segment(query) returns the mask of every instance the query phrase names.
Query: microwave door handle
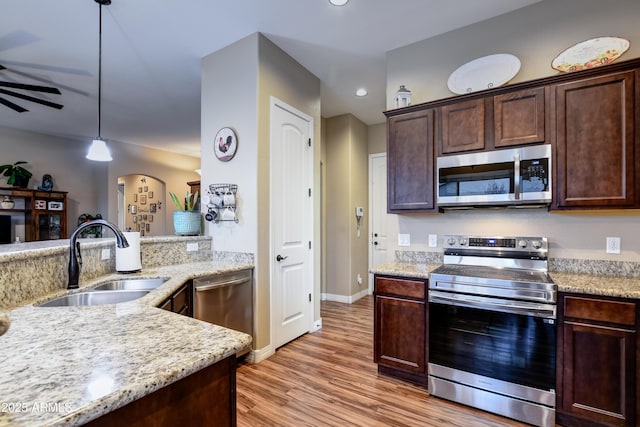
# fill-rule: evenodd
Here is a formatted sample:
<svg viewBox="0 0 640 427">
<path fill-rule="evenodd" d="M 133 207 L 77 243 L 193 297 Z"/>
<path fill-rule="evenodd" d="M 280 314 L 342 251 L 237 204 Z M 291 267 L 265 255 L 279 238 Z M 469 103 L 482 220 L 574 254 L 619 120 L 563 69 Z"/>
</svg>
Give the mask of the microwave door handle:
<svg viewBox="0 0 640 427">
<path fill-rule="evenodd" d="M 514 157 L 514 194 L 515 200 L 520 200 L 521 197 L 520 192 L 521 183 L 520 164 L 520 154 L 515 152 Z"/>
</svg>

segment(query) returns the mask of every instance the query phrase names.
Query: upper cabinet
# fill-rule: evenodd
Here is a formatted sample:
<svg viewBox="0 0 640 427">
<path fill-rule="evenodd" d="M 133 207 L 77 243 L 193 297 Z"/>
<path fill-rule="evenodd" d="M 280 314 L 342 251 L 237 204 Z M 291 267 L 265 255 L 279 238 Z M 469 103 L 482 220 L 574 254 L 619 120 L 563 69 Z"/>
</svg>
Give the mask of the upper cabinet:
<svg viewBox="0 0 640 427">
<path fill-rule="evenodd" d="M 441 154 L 450 154 L 485 149 L 485 103 L 483 98 L 464 102 L 460 102 L 443 106 L 440 110 L 441 136 L 440 140 Z"/>
<path fill-rule="evenodd" d="M 392 117 L 388 120 L 387 127 L 388 136 L 387 157 L 388 170 L 387 177 L 387 206 L 388 212 L 393 213 L 431 211 L 435 210 L 434 179 L 435 175 L 434 164 L 435 160 L 434 151 L 434 113 L 433 109 L 428 109 Z"/>
<path fill-rule="evenodd" d="M 635 71 L 625 71 L 555 85 L 556 142 L 556 197 L 557 209 L 572 208 L 626 208 L 639 207 L 636 184 L 638 143 L 634 128 L 634 75 Z"/>
<path fill-rule="evenodd" d="M 438 211 L 434 199 L 438 183 L 434 169 L 437 156 L 451 156 L 531 144 L 551 144 L 553 148 L 552 163 L 553 167 L 552 182 L 553 202 L 550 209 L 611 209 L 640 208 L 640 135 L 635 122 L 640 120 L 640 58 L 572 73 L 564 73 L 536 80 L 387 111 L 388 137 L 388 212 L 393 213 Z"/>
<path fill-rule="evenodd" d="M 545 88 L 538 88 L 516 91 L 494 96 L 493 103 L 494 146 L 497 148 L 510 146 L 545 142 Z"/>
</svg>

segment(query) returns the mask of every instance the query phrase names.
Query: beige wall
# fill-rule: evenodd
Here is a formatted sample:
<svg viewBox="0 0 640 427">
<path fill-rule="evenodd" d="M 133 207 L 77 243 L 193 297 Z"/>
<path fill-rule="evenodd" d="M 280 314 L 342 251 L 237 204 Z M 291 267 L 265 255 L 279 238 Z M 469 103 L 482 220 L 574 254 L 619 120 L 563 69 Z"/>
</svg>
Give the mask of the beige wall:
<svg viewBox="0 0 640 427">
<path fill-rule="evenodd" d="M 225 182 L 238 184 L 238 201 L 239 223 L 206 224 L 206 232 L 213 237 L 214 250 L 252 253 L 255 257 L 255 349 L 262 349 L 270 344 L 270 225 L 269 210 L 270 198 L 269 179 L 270 149 L 269 112 L 271 95 L 314 118 L 314 188 L 320 187 L 320 81 L 261 34 L 256 33 L 204 58 L 202 64 L 202 183 L 204 190 L 212 183 Z M 225 125 L 235 129 L 238 135 L 238 150 L 234 159 L 226 163 L 218 161 L 212 153 L 212 142 L 216 132 Z M 314 263 L 314 295 L 320 295 L 320 251 L 316 251 Z M 320 319 L 319 298 L 315 298 L 314 319 Z M 315 221 L 314 240 L 320 242 L 320 224 Z M 319 216 L 320 195 L 317 190 L 314 201 Z"/>
<path fill-rule="evenodd" d="M 325 137 L 326 163 L 326 287 L 323 291 L 323 298 L 347 302 L 357 299 L 367 290 L 368 235 L 367 213 L 368 207 L 368 158 L 367 127 L 353 115 L 347 114 L 326 119 Z M 355 211 L 356 206 L 365 207 L 365 215 L 361 221 L 360 235 L 357 234 Z M 358 274 L 362 279 L 362 284 L 357 283 Z"/>
<path fill-rule="evenodd" d="M 504 52 L 515 54 L 522 62 L 522 68 L 512 82 L 518 82 L 557 74 L 549 65 L 559 52 L 576 43 L 596 36 L 615 35 L 630 39 L 631 49 L 619 60 L 625 60 L 640 56 L 640 2 L 633 0 L 618 0 L 611 2 L 596 0 L 546 0 L 523 9 L 389 52 L 387 56 L 387 106 L 391 109 L 393 96 L 400 84 L 405 84 L 412 92 L 412 104 L 453 96 L 447 89 L 448 75 L 459 66 L 475 58 L 490 54 Z M 438 234 L 441 251 L 443 234 L 468 233 L 503 235 L 513 234 L 549 236 L 552 257 L 622 260 L 640 261 L 640 212 L 549 213 L 543 210 L 501 211 L 471 211 L 429 215 L 389 215 L 389 258 L 393 258 L 397 245 L 397 233 L 411 234 L 411 247 L 405 249 L 433 251 L 426 244 L 428 234 Z M 606 236 L 621 237 L 621 255 L 610 255 L 605 253 Z"/>
<path fill-rule="evenodd" d="M 382 124 L 372 125 L 368 127 L 368 153 L 370 154 L 383 153 L 387 151 L 387 144 L 386 123 L 380 123 Z"/>
</svg>

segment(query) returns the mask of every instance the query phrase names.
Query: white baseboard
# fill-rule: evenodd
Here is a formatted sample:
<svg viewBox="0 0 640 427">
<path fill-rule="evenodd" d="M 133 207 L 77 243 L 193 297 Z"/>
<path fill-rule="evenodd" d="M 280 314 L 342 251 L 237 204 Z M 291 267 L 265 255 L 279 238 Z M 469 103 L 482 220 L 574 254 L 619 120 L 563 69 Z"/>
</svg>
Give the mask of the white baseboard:
<svg viewBox="0 0 640 427">
<path fill-rule="evenodd" d="M 247 356 L 246 360 L 251 363 L 259 363 L 264 360 L 275 354 L 275 348 L 271 345 L 267 346 L 257 350 L 252 349 Z"/>
<path fill-rule="evenodd" d="M 356 294 L 351 296 L 332 294 L 325 293 L 321 294 L 321 301 L 331 301 L 343 303 L 351 304 L 368 295 L 369 293 L 368 289 L 364 289 Z"/>
</svg>

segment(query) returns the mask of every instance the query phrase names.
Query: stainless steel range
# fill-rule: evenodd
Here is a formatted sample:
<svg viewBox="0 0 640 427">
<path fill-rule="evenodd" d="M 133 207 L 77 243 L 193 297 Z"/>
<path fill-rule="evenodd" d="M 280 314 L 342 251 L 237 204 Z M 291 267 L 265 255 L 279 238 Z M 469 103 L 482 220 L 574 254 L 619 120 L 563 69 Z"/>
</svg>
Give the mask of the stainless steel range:
<svg viewBox="0 0 640 427">
<path fill-rule="evenodd" d="M 548 243 L 545 237 L 506 237 L 444 236 L 444 264 L 430 273 L 429 286 L 429 390 L 430 394 L 539 426 L 548 427 L 555 425 L 556 303 L 556 287 L 548 274 Z"/>
</svg>

